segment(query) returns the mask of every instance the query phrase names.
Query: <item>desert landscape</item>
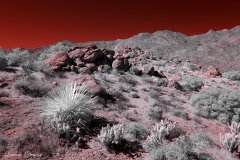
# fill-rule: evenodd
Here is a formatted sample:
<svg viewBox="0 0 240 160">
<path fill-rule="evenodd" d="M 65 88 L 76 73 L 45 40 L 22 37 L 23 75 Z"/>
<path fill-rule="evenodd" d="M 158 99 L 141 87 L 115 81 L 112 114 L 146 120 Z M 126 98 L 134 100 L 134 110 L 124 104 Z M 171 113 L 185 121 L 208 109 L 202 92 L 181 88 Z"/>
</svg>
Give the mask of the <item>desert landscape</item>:
<svg viewBox="0 0 240 160">
<path fill-rule="evenodd" d="M 165 30 L 152 33 L 140 33 L 127 39 L 118 39 L 114 41 L 95 41 L 80 43 L 73 43 L 67 40 L 34 49 L 18 48 L 11 50 L 0 50 L 0 157 L 4 160 L 30 159 L 43 160 L 128 160 L 231 160 L 240 159 L 239 149 L 240 139 L 240 54 L 240 25 L 229 30 L 211 31 L 201 35 L 189 36 L 176 32 Z"/>
</svg>

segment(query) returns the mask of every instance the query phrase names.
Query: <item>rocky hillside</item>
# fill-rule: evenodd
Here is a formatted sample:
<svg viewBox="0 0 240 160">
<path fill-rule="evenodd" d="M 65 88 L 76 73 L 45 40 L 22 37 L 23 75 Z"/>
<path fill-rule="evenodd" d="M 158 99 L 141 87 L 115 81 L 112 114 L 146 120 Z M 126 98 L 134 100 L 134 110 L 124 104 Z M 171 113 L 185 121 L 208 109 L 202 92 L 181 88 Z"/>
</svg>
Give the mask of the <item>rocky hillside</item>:
<svg viewBox="0 0 240 160">
<path fill-rule="evenodd" d="M 19 48 L 12 50 L 0 50 L 0 157 L 7 160 L 24 159 L 89 159 L 136 159 L 140 160 L 147 159 L 195 159 L 199 160 L 210 159 L 222 160 L 231 159 L 239 159 L 238 138 L 240 134 L 239 126 L 240 120 L 240 74 L 238 66 L 239 44 L 239 38 L 240 26 L 230 30 L 212 31 L 205 34 L 188 37 L 182 34 L 168 31 L 159 31 L 152 34 L 142 33 L 128 39 L 104 42 L 73 43 L 69 41 L 60 42 L 53 45 L 28 50 Z M 84 97 L 87 93 L 91 93 L 89 97 Z M 81 91 L 85 84 L 85 91 Z M 231 146 L 231 141 L 236 142 Z"/>
</svg>

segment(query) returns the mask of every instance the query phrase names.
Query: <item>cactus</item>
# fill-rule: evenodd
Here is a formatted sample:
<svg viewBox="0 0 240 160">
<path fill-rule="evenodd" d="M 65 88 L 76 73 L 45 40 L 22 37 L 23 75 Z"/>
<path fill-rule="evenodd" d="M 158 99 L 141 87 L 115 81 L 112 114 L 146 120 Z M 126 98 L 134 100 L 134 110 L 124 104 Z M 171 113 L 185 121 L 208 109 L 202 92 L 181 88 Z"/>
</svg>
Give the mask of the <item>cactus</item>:
<svg viewBox="0 0 240 160">
<path fill-rule="evenodd" d="M 233 121 L 230 127 L 229 123 L 227 123 L 227 124 L 230 129 L 232 134 L 238 135 L 240 132 L 240 123 L 238 124 L 237 122 Z"/>
<path fill-rule="evenodd" d="M 225 133 L 225 135 L 222 135 L 220 132 L 220 142 L 224 149 L 229 150 L 227 151 L 232 152 L 237 149 L 239 144 L 237 144 L 237 140 L 239 139 L 239 135 L 231 134 L 229 133 Z"/>
<path fill-rule="evenodd" d="M 107 127 L 103 127 L 101 130 L 100 135 L 99 134 L 98 139 L 100 142 L 101 143 L 107 146 L 110 145 L 115 144 L 117 145 L 121 145 L 123 138 L 124 128 L 123 124 L 119 124 L 112 127 L 108 126 L 110 125 L 108 123 Z"/>
<path fill-rule="evenodd" d="M 172 129 L 176 127 L 175 126 L 176 122 L 173 123 L 168 120 L 163 121 L 162 119 L 161 122 L 155 125 L 153 129 L 151 130 L 151 134 L 147 137 L 147 141 L 143 144 L 143 148 L 144 146 L 145 150 L 150 151 L 155 148 L 157 148 L 163 145 L 163 142 L 162 137 L 165 135 L 169 135 Z"/>
<path fill-rule="evenodd" d="M 233 152 L 238 149 L 240 134 L 239 135 L 240 128 L 240 124 L 239 124 L 236 122 L 234 120 L 230 126 L 228 122 L 227 124 L 231 131 L 231 133 L 225 133 L 223 136 L 221 132 L 220 134 L 220 142 L 224 149 L 228 150 L 229 152 Z"/>
</svg>

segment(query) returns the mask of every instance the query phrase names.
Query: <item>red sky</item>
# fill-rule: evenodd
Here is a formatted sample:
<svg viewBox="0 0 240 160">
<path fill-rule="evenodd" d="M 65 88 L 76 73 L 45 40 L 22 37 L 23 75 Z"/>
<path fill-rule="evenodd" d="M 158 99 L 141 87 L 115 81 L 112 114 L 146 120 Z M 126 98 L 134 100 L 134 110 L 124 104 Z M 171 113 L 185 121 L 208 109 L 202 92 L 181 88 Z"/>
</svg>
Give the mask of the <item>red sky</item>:
<svg viewBox="0 0 240 160">
<path fill-rule="evenodd" d="M 0 0 L 0 46 L 2 49 L 25 48 L 33 48 L 53 44 L 63 40 L 68 40 L 74 42 L 98 41 L 102 40 L 106 41 L 120 39 L 125 39 L 142 32 L 147 32 L 152 33 L 159 30 L 169 30 L 182 33 L 189 36 L 193 35 L 206 33 L 211 29 L 215 30 L 230 29 L 240 24 L 240 0 Z"/>
</svg>

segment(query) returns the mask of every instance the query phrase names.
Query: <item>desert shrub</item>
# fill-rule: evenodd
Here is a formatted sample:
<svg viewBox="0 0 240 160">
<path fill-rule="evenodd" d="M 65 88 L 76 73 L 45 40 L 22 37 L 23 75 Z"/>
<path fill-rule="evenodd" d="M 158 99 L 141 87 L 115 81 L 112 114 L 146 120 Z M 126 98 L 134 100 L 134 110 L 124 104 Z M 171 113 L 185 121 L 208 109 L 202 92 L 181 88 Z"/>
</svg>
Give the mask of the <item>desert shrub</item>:
<svg viewBox="0 0 240 160">
<path fill-rule="evenodd" d="M 0 159 L 7 150 L 7 146 L 8 144 L 7 139 L 0 135 Z"/>
<path fill-rule="evenodd" d="M 198 159 L 201 160 L 214 160 L 214 158 L 208 153 L 201 153 L 198 155 Z"/>
<path fill-rule="evenodd" d="M 36 81 L 32 81 L 32 80 L 29 81 L 22 79 L 19 80 L 13 83 L 14 87 L 19 90 L 24 94 L 31 95 L 29 96 L 36 97 L 41 97 L 49 90 L 46 86 L 45 88 L 43 82 L 40 82 L 40 81 L 36 83 Z"/>
<path fill-rule="evenodd" d="M 145 86 L 140 86 L 140 90 L 147 92 L 150 92 L 149 88 Z"/>
<path fill-rule="evenodd" d="M 37 154 L 40 156 L 33 157 L 35 158 L 39 158 L 48 159 L 52 158 L 55 153 L 58 146 L 58 138 L 56 134 L 48 127 L 45 126 L 44 123 L 40 123 L 38 124 L 32 124 L 24 128 L 24 132 L 20 135 L 16 142 L 17 148 L 18 153 L 22 154 L 24 156 L 23 159 L 33 158 L 32 156 L 24 153 L 28 152 Z"/>
<path fill-rule="evenodd" d="M 165 158 L 164 148 L 162 146 L 160 149 L 160 147 L 156 149 L 155 149 L 153 153 L 152 151 L 150 155 L 149 153 L 149 156 L 145 159 L 148 160 L 164 160 Z"/>
<path fill-rule="evenodd" d="M 135 80 L 134 79 L 132 76 L 122 75 L 124 76 L 120 76 L 119 82 L 126 83 L 132 86 L 135 86 L 138 82 Z"/>
<path fill-rule="evenodd" d="M 154 99 L 159 99 L 160 93 L 154 90 L 150 90 L 149 95 L 148 93 L 149 97 L 150 97 Z"/>
<path fill-rule="evenodd" d="M 170 112 L 171 115 L 183 118 L 183 119 L 188 120 L 189 119 L 188 114 L 184 111 L 180 109 L 172 109 Z"/>
<path fill-rule="evenodd" d="M 212 138 L 208 135 L 202 132 L 198 133 L 194 135 L 191 135 L 190 138 L 193 144 L 192 152 L 193 152 L 199 155 L 201 152 L 202 154 L 202 150 L 203 150 L 207 147 L 208 147 L 213 144 L 213 142 Z"/>
<path fill-rule="evenodd" d="M 157 52 L 154 52 L 153 50 L 152 55 L 152 56 L 156 58 L 161 59 L 163 55 Z"/>
<path fill-rule="evenodd" d="M 182 79 L 181 81 L 178 81 L 180 85 L 181 85 L 187 90 L 193 91 L 197 91 L 203 84 L 202 80 L 197 78 L 193 76 L 188 75 L 184 75 L 183 74 Z"/>
<path fill-rule="evenodd" d="M 198 68 L 193 64 L 189 62 L 185 62 L 187 63 L 184 63 L 183 67 L 184 65 L 184 67 L 194 71 L 195 70 L 199 70 L 199 68 Z"/>
<path fill-rule="evenodd" d="M 128 52 L 128 56 L 131 58 L 134 58 L 136 55 L 136 53 L 134 52 Z"/>
<path fill-rule="evenodd" d="M 102 69 L 101 72 L 104 73 L 110 73 L 111 69 L 112 69 L 111 66 L 104 64 Z"/>
<path fill-rule="evenodd" d="M 164 83 L 164 81 L 160 78 L 154 78 L 153 81 L 154 82 L 159 86 L 163 85 Z"/>
<path fill-rule="evenodd" d="M 77 84 L 78 83 L 74 82 L 69 83 L 65 82 L 64 84 L 54 89 L 53 89 L 44 95 L 43 100 L 40 104 L 44 107 L 42 114 L 41 112 L 41 117 L 42 117 L 49 123 L 53 120 L 54 116 L 58 116 L 60 121 L 59 123 L 69 125 L 70 129 L 76 131 L 78 127 L 81 130 L 87 131 L 88 133 L 92 133 L 91 132 L 90 128 L 94 119 L 94 114 L 92 113 L 94 110 L 93 104 L 97 102 L 97 97 L 93 97 L 94 95 L 86 89 L 86 87 L 84 84 L 78 88 Z"/>
<path fill-rule="evenodd" d="M 158 121 L 162 118 L 162 111 L 160 107 L 156 106 L 154 107 L 146 107 L 144 110 L 144 112 L 146 116 L 147 117 L 151 120 Z"/>
<path fill-rule="evenodd" d="M 38 56 L 36 60 L 41 61 L 43 61 L 47 59 L 56 53 L 56 52 L 61 51 L 67 52 L 72 46 L 71 46 L 68 44 L 62 42 L 58 42 L 57 44 L 52 45 L 49 47 L 48 47 L 42 51 L 42 54 Z"/>
<path fill-rule="evenodd" d="M 156 66 L 165 66 L 166 62 L 163 60 L 159 60 L 161 61 L 153 61 L 153 65 Z"/>
<path fill-rule="evenodd" d="M 240 71 L 230 71 L 228 72 L 224 72 L 222 75 L 222 77 L 232 80 L 235 80 L 240 81 Z"/>
<path fill-rule="evenodd" d="M 144 60 L 148 58 L 149 56 L 146 54 L 142 54 L 139 56 L 141 59 L 145 59 Z"/>
<path fill-rule="evenodd" d="M 3 69 L 4 69 L 8 66 L 8 62 L 6 58 L 4 57 L 0 57 L 0 70 Z"/>
<path fill-rule="evenodd" d="M 148 83 L 152 83 L 153 82 L 153 78 L 148 76 L 144 77 L 141 77 L 142 82 Z"/>
<path fill-rule="evenodd" d="M 129 72 L 130 74 L 140 76 L 142 73 L 142 71 L 137 68 L 139 67 L 135 66 L 131 66 L 129 70 Z"/>
<path fill-rule="evenodd" d="M 184 149 L 177 145 L 171 145 L 167 144 L 169 145 L 164 146 L 164 154 L 166 159 L 169 160 L 188 160 L 188 158 L 185 152 L 184 153 Z"/>
<path fill-rule="evenodd" d="M 137 94 L 136 92 L 130 92 L 130 95 L 129 93 L 130 97 L 135 98 L 140 98 Z"/>
<path fill-rule="evenodd" d="M 140 60 L 139 64 L 142 65 L 143 65 L 147 64 L 147 60 L 145 59 L 141 59 L 143 60 Z"/>
<path fill-rule="evenodd" d="M 200 114 L 200 116 L 203 116 L 207 118 L 215 118 L 219 120 L 220 121 L 225 121 L 230 122 L 233 116 L 235 115 L 239 115 L 239 111 L 238 109 L 240 106 L 240 101 L 239 96 L 240 98 L 240 92 L 235 90 L 225 89 L 211 87 L 201 91 L 197 94 L 193 94 L 191 98 L 190 99 L 190 103 L 193 108 L 197 110 L 195 114 Z M 204 113 L 204 115 L 201 115 L 201 113 Z"/>
<path fill-rule="evenodd" d="M 158 100 L 154 98 L 149 98 L 147 102 L 149 104 L 147 105 L 154 106 L 158 104 Z"/>
<path fill-rule="evenodd" d="M 6 59 L 7 59 L 9 67 L 10 66 L 19 66 L 19 65 L 24 63 L 30 59 L 30 53 L 28 51 L 17 48 L 15 49 L 11 52 L 6 55 Z"/>
<path fill-rule="evenodd" d="M 164 144 L 156 146 L 153 146 L 147 145 L 148 148 L 144 147 L 145 150 L 148 149 L 147 151 L 151 153 L 147 159 L 152 160 L 162 160 L 166 159 L 171 160 L 178 160 L 176 159 L 182 160 L 186 160 L 194 158 L 195 159 L 201 159 L 199 158 L 205 159 L 209 158 L 210 160 L 214 159 L 209 154 L 202 152 L 205 148 L 210 146 L 213 142 L 213 140 L 207 135 L 203 133 L 198 133 L 198 134 L 190 136 L 190 137 L 185 136 L 181 136 L 177 138 L 175 138 L 175 144 Z"/>
<path fill-rule="evenodd" d="M 134 138 L 136 140 L 145 140 L 147 137 L 149 133 L 149 132 L 141 123 L 137 122 L 133 122 L 129 123 L 126 127 L 126 131 L 130 138 Z"/>
<path fill-rule="evenodd" d="M 239 115 L 233 115 L 232 119 L 232 123 L 233 121 L 238 122 L 240 121 L 240 119 Z"/>
</svg>

